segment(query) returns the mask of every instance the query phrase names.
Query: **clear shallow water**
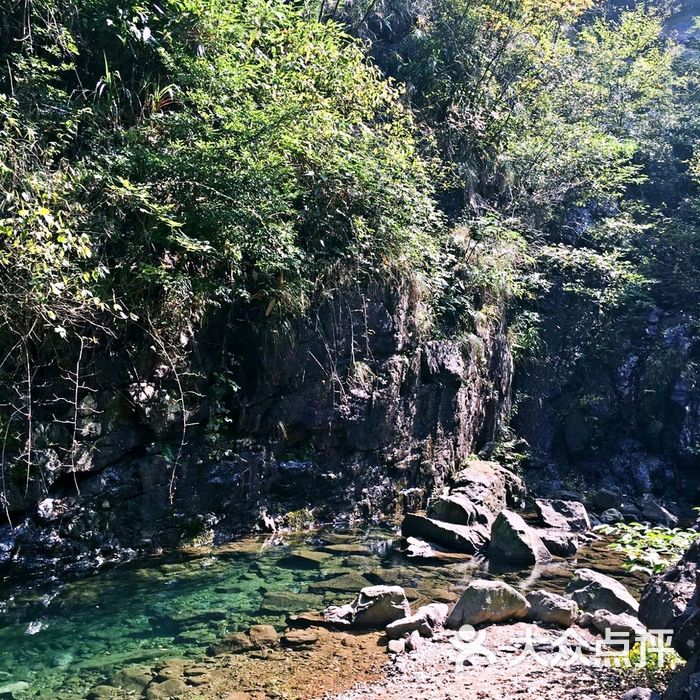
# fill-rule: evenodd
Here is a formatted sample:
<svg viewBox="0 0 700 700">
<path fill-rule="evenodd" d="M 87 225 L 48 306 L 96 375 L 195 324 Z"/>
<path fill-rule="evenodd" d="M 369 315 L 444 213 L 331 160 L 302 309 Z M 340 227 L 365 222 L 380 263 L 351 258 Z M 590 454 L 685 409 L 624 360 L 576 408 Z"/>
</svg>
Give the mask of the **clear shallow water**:
<svg viewBox="0 0 700 700">
<path fill-rule="evenodd" d="M 319 535 L 287 545 L 266 544 L 264 539 L 250 540 L 190 556 L 164 557 L 102 571 L 90 577 L 66 583 L 49 583 L 27 590 L 0 589 L 0 695 L 5 685 L 22 681 L 30 686 L 17 697 L 82 698 L 91 687 L 106 679 L 118 668 L 168 657 L 194 657 L 203 655 L 208 645 L 227 633 L 243 630 L 256 623 L 270 623 L 282 629 L 287 612 L 316 609 L 351 600 L 360 587 L 369 583 L 400 583 L 405 587 L 422 588 L 426 597 L 436 587 L 446 588 L 464 576 L 467 563 L 437 568 L 411 566 L 395 552 L 390 530 L 348 535 Z M 291 556 L 297 551 L 320 550 L 330 544 L 332 550 L 318 567 Z"/>
<path fill-rule="evenodd" d="M 279 544 L 253 539 L 194 554 L 148 560 L 107 570 L 80 580 L 18 589 L 0 588 L 0 697 L 4 686 L 21 681 L 29 686 L 15 697 L 65 699 L 84 698 L 90 688 L 108 679 L 115 671 L 131 664 L 146 664 L 162 658 L 203 656 L 208 646 L 227 633 L 243 630 L 256 623 L 270 623 L 282 630 L 287 613 L 321 609 L 330 604 L 349 602 L 363 585 L 383 583 L 403 585 L 415 605 L 433 600 L 438 590 L 460 591 L 476 572 L 474 561 L 435 566 L 413 564 L 394 549 L 395 533 L 389 529 L 345 534 L 321 533 Z M 479 576 L 499 577 L 523 589 L 534 585 L 561 591 L 573 568 L 586 565 L 612 574 L 619 563 L 601 543 L 581 551 L 578 560 L 537 570 L 479 572 Z M 322 551 L 322 562 L 309 562 L 295 555 Z M 634 579 L 624 582 L 634 588 Z"/>
</svg>

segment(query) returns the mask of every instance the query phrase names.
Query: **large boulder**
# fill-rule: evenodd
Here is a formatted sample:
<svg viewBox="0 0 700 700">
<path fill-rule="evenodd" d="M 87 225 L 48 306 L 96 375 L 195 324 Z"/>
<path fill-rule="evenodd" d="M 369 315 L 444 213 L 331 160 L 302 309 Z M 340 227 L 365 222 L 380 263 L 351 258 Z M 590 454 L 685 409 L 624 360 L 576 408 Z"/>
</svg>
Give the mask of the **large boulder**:
<svg viewBox="0 0 700 700">
<path fill-rule="evenodd" d="M 639 612 L 639 617 L 649 629 L 671 629 L 676 630 L 679 626 L 693 600 L 696 589 L 696 580 L 700 558 L 700 546 L 693 545 L 679 562 L 662 574 L 653 576 L 644 588 L 640 601 Z"/>
<path fill-rule="evenodd" d="M 686 658 L 700 652 L 700 610 L 696 607 L 691 607 L 683 616 L 673 636 L 672 645 L 680 654 Z"/>
<path fill-rule="evenodd" d="M 459 525 L 441 521 L 417 514 L 409 514 L 404 517 L 401 528 L 403 537 L 415 537 L 427 540 L 457 551 L 474 554 L 481 550 L 487 545 L 489 536 L 488 530 L 483 525 L 476 523 L 472 525 Z"/>
<path fill-rule="evenodd" d="M 569 598 L 543 590 L 531 591 L 526 595 L 526 599 L 530 606 L 529 619 L 536 621 L 559 626 L 564 628 L 568 628 L 572 626 L 578 617 L 578 607 L 576 603 Z"/>
<path fill-rule="evenodd" d="M 618 492 L 608 489 L 603 488 L 593 493 L 587 502 L 589 506 L 593 508 L 596 512 L 600 512 L 618 507 L 622 501 L 622 497 Z"/>
<path fill-rule="evenodd" d="M 636 615 L 639 605 L 629 592 L 621 583 L 610 577 L 590 569 L 578 569 L 567 586 L 566 591 L 582 610 L 588 612 L 604 609 L 614 613 L 632 613 Z"/>
<path fill-rule="evenodd" d="M 696 541 L 690 547 L 679 562 L 662 574 L 652 577 L 642 593 L 639 610 L 639 619 L 650 629 L 668 629 L 674 631 L 672 646 L 687 660 L 700 650 L 700 617 L 698 605 L 699 592 L 697 583 L 700 578 L 700 541 Z"/>
<path fill-rule="evenodd" d="M 416 631 L 422 636 L 431 638 L 436 630 L 444 626 L 449 610 L 449 605 L 441 603 L 431 603 L 420 608 L 412 615 L 395 621 L 386 626 L 386 631 L 389 639 L 398 639 L 406 635 Z"/>
<path fill-rule="evenodd" d="M 466 462 L 464 468 L 455 474 L 452 478 L 452 494 L 461 494 L 467 497 L 475 506 L 477 510 L 477 520 L 485 524 L 490 524 L 497 513 L 509 506 L 518 507 L 522 505 L 525 489 L 522 479 L 496 462 L 473 459 Z"/>
<path fill-rule="evenodd" d="M 410 607 L 403 588 L 399 586 L 389 586 L 378 585 L 363 588 L 357 597 L 352 603 L 341 606 L 331 606 L 323 612 L 325 622 L 341 625 L 370 628 L 381 628 L 394 621 L 410 615 Z"/>
<path fill-rule="evenodd" d="M 427 514 L 431 519 L 459 525 L 468 525 L 473 524 L 477 516 L 477 510 L 475 504 L 464 494 L 456 493 L 445 496 L 437 497 L 429 502 Z"/>
<path fill-rule="evenodd" d="M 521 516 L 510 511 L 504 510 L 496 518 L 491 529 L 491 539 L 488 551 L 489 558 L 494 562 L 517 565 L 528 565 L 550 561 L 552 556 L 534 530 L 527 525 Z"/>
<path fill-rule="evenodd" d="M 466 589 L 448 616 L 446 627 L 456 629 L 466 624 L 475 626 L 484 623 L 502 622 L 508 620 L 521 620 L 526 618 L 529 612 L 529 604 L 525 597 L 510 586 L 501 581 L 475 580 L 470 582 Z"/>
<path fill-rule="evenodd" d="M 585 506 L 581 503 L 576 501 L 569 501 L 553 499 L 535 499 L 535 508 L 542 523 L 547 527 L 567 530 L 580 531 L 585 531 L 590 529 L 591 525 Z"/>
</svg>

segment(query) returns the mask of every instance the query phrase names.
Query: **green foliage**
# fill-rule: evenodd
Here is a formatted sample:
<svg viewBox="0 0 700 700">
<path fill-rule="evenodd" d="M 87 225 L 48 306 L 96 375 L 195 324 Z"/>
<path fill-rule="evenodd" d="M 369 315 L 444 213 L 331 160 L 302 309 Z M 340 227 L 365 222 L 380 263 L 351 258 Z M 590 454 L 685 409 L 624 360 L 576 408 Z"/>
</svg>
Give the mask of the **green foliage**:
<svg viewBox="0 0 700 700">
<path fill-rule="evenodd" d="M 12 282 L 6 291 L 44 304 L 37 310 L 19 306 L 22 316 L 73 318 L 85 313 L 108 284 L 132 313 L 151 316 L 155 324 L 199 319 L 208 307 L 232 299 L 255 300 L 270 312 L 274 307 L 302 309 L 317 281 L 341 265 L 355 274 L 385 274 L 391 267 L 419 270 L 435 249 L 433 234 L 436 222 L 427 170 L 416 151 L 410 116 L 400 105 L 399 93 L 366 63 L 360 48 L 334 24 L 314 22 L 293 6 L 262 0 L 249 4 L 187 0 L 119 9 L 105 0 L 82 0 L 66 5 L 47 2 L 31 4 L 31 18 L 10 25 L 17 38 L 6 56 L 0 150 L 3 155 L 2 253 L 0 263 L 32 281 L 25 291 Z M 28 21 L 42 30 L 20 36 Z M 62 105 L 53 118 L 46 116 L 55 102 Z M 63 304 L 50 308 L 59 295 Z"/>
<path fill-rule="evenodd" d="M 611 548 L 626 555 L 626 566 L 632 571 L 640 571 L 650 574 L 662 573 L 670 566 L 676 563 L 689 547 L 700 535 L 696 530 L 686 530 L 679 528 L 670 528 L 662 526 L 650 526 L 635 522 L 627 524 L 621 523 L 613 525 L 602 525 L 595 528 L 597 532 L 615 537 L 615 542 L 611 544 Z"/>
<path fill-rule="evenodd" d="M 589 386 L 590 368 L 614 368 L 653 304 L 671 300 L 700 316 L 697 162 L 699 61 L 664 32 L 665 10 L 644 4 L 611 17 L 593 0 L 381 0 L 377 3 L 286 3 L 279 0 L 167 0 L 163 3 L 104 0 L 0 0 L 0 340 L 10 349 L 0 379 L 8 385 L 26 384 L 17 415 L 31 415 L 32 365 L 50 364 L 79 348 L 144 336 L 173 372 L 186 366 L 196 331 L 221 307 L 253 322 L 300 313 L 339 287 L 411 276 L 428 304 L 434 332 L 476 343 L 481 332 L 507 315 L 514 349 L 520 360 L 532 359 L 569 393 L 560 413 L 584 410 L 614 394 L 614 387 Z M 209 433 L 212 453 L 225 454 L 229 422 L 226 405 L 238 378 L 217 379 Z"/>
<path fill-rule="evenodd" d="M 628 655 L 613 659 L 612 667 L 624 676 L 628 684 L 654 688 L 665 687 L 668 683 L 672 672 L 685 662 L 679 654 L 669 645 L 663 644 L 659 647 L 657 640 L 650 643 L 645 639 L 631 646 Z"/>
</svg>

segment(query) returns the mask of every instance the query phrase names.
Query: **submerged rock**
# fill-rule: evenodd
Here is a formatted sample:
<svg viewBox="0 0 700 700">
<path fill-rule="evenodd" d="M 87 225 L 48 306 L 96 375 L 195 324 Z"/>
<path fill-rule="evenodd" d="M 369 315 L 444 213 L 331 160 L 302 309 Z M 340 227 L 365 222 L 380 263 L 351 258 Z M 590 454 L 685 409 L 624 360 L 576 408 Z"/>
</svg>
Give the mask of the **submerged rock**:
<svg viewBox="0 0 700 700">
<path fill-rule="evenodd" d="M 324 552 L 313 550 L 298 550 L 291 553 L 280 560 L 279 565 L 292 568 L 319 568 L 325 562 L 332 558 L 332 553 Z"/>
<path fill-rule="evenodd" d="M 614 613 L 637 613 L 639 605 L 626 588 L 618 581 L 610 577 L 590 569 L 580 569 L 575 571 L 574 576 L 567 586 L 566 591 L 582 610 L 588 612 L 604 609 Z"/>
<path fill-rule="evenodd" d="M 310 591 L 319 592 L 333 591 L 346 592 L 352 592 L 372 585 L 373 583 L 359 573 L 351 572 L 310 584 L 308 587 Z"/>
<path fill-rule="evenodd" d="M 341 606 L 331 606 L 325 610 L 323 614 L 326 621 L 330 623 L 360 627 L 381 628 L 394 621 L 410 615 L 410 606 L 403 589 L 399 586 L 370 586 L 362 589 L 357 597 L 352 603 Z"/>
<path fill-rule="evenodd" d="M 179 698 L 184 696 L 190 689 L 183 681 L 176 679 L 171 679 L 158 683 L 151 683 L 146 690 L 146 696 L 147 700 L 168 700 L 171 698 Z"/>
<path fill-rule="evenodd" d="M 475 580 L 471 581 L 450 613 L 446 622 L 447 628 L 456 629 L 465 624 L 478 625 L 483 623 L 502 622 L 509 619 L 522 620 L 528 616 L 530 605 L 523 595 L 502 581 Z"/>
<path fill-rule="evenodd" d="M 260 608 L 262 612 L 274 614 L 278 613 L 297 612 L 316 608 L 319 604 L 321 600 L 320 596 L 304 593 L 298 593 L 283 591 L 268 591 L 264 596 Z"/>
<path fill-rule="evenodd" d="M 578 615 L 578 607 L 576 603 L 569 598 L 557 594 L 542 590 L 529 592 L 525 597 L 530 606 L 529 619 L 536 621 L 557 625 L 564 628 L 572 627 Z"/>
<path fill-rule="evenodd" d="M 489 559 L 500 563 L 518 565 L 527 565 L 550 561 L 551 555 L 535 531 L 527 525 L 521 516 L 510 511 L 504 510 L 498 516 L 492 525 L 490 542 L 488 553 Z"/>
<path fill-rule="evenodd" d="M 92 688 L 88 693 L 87 700 L 109 700 L 113 698 L 117 698 L 122 695 L 121 691 L 115 687 L 106 685 L 99 685 Z"/>
<path fill-rule="evenodd" d="M 423 538 L 449 548 L 470 554 L 474 554 L 484 548 L 488 542 L 488 532 L 484 526 L 479 524 L 469 525 L 461 525 L 435 520 L 418 514 L 407 514 L 404 519 L 401 528 L 403 537 L 412 537 Z"/>
</svg>

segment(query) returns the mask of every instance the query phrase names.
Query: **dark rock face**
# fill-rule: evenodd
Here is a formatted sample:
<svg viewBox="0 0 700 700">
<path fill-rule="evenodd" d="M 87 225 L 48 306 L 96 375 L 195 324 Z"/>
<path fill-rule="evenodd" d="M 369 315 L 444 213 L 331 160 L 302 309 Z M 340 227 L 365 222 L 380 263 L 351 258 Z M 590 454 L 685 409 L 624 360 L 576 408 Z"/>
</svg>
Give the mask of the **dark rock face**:
<svg viewBox="0 0 700 700">
<path fill-rule="evenodd" d="M 242 410 L 239 425 L 242 432 L 264 440 L 277 433 L 284 424 L 288 450 L 313 444 L 316 461 L 346 466 L 354 461 L 366 467 L 373 463 L 405 487 L 441 485 L 466 457 L 492 438 L 503 414 L 507 408 L 512 365 L 502 327 L 487 328 L 473 343 L 423 339 L 420 328 L 422 308 L 411 300 L 409 289 L 400 294 L 378 289 L 369 304 L 358 298 L 341 298 L 319 310 L 319 321 L 300 324 L 296 339 L 281 347 L 275 343 L 266 350 L 260 364 L 254 400 L 248 401 Z M 360 482 L 358 494 L 367 486 Z"/>
<path fill-rule="evenodd" d="M 689 548 L 679 562 L 664 573 L 651 579 L 644 590 L 640 604 L 639 619 L 651 629 L 666 629 L 673 631 L 672 647 L 688 661 L 673 677 L 664 696 L 664 700 L 694 700 L 700 690 L 700 610 L 698 603 L 700 577 L 698 571 L 700 563 L 700 541 L 696 541 Z"/>
<path fill-rule="evenodd" d="M 585 329 L 582 312 L 567 302 L 559 285 L 554 285 L 550 295 L 541 300 L 543 316 L 549 320 L 543 325 L 543 341 L 548 349 L 547 358 L 517 371 L 515 391 L 518 396 L 518 411 L 513 420 L 514 431 L 528 442 L 539 457 L 532 475 L 542 483 L 551 485 L 551 495 L 555 498 L 559 489 L 579 479 L 586 484 L 619 489 L 635 498 L 649 493 L 677 500 L 688 495 L 678 476 L 684 476 L 695 489 L 697 468 L 700 464 L 700 385 L 697 366 L 700 338 L 691 318 L 681 305 L 674 303 L 649 309 L 646 319 L 642 314 L 620 334 L 606 338 L 606 360 L 583 351 L 574 362 L 561 361 L 570 356 Z M 621 511 L 619 502 L 602 502 L 593 509 L 597 513 L 613 508 Z M 666 517 L 655 511 L 648 519 L 661 523 Z M 537 473 L 548 466 L 548 474 Z"/>
<path fill-rule="evenodd" d="M 700 616 L 698 609 L 698 566 L 700 562 L 700 542 L 695 542 L 688 550 L 680 562 L 662 574 L 655 576 L 649 581 L 642 594 L 639 611 L 639 619 L 650 629 L 664 629 L 673 630 L 673 647 L 685 658 L 689 658 L 700 651 Z"/>
<path fill-rule="evenodd" d="M 266 319 L 235 322 L 214 319 L 199 339 L 190 339 L 192 367 L 180 368 L 185 410 L 172 367 L 157 365 L 147 351 L 128 361 L 117 353 L 99 352 L 83 368 L 90 390 L 81 395 L 75 412 L 77 448 L 70 450 L 72 407 L 55 422 L 49 410 L 35 412 L 33 465 L 28 476 L 7 469 L 4 507 L 14 527 L 0 526 L 0 564 L 20 568 L 78 567 L 97 558 L 119 560 L 199 538 L 225 538 L 255 526 L 262 509 L 268 510 L 259 525 L 271 530 L 284 523 L 282 514 L 313 508 L 316 519 L 370 519 L 424 507 L 430 491 L 445 484 L 465 458 L 493 439 L 503 415 L 508 411 L 512 362 L 502 323 L 484 324 L 469 341 L 433 340 L 424 329 L 426 311 L 416 290 L 407 284 L 398 289 L 345 290 L 312 308 L 305 317 L 283 327 Z M 239 389 L 220 391 L 219 376 L 226 375 Z"/>
</svg>

